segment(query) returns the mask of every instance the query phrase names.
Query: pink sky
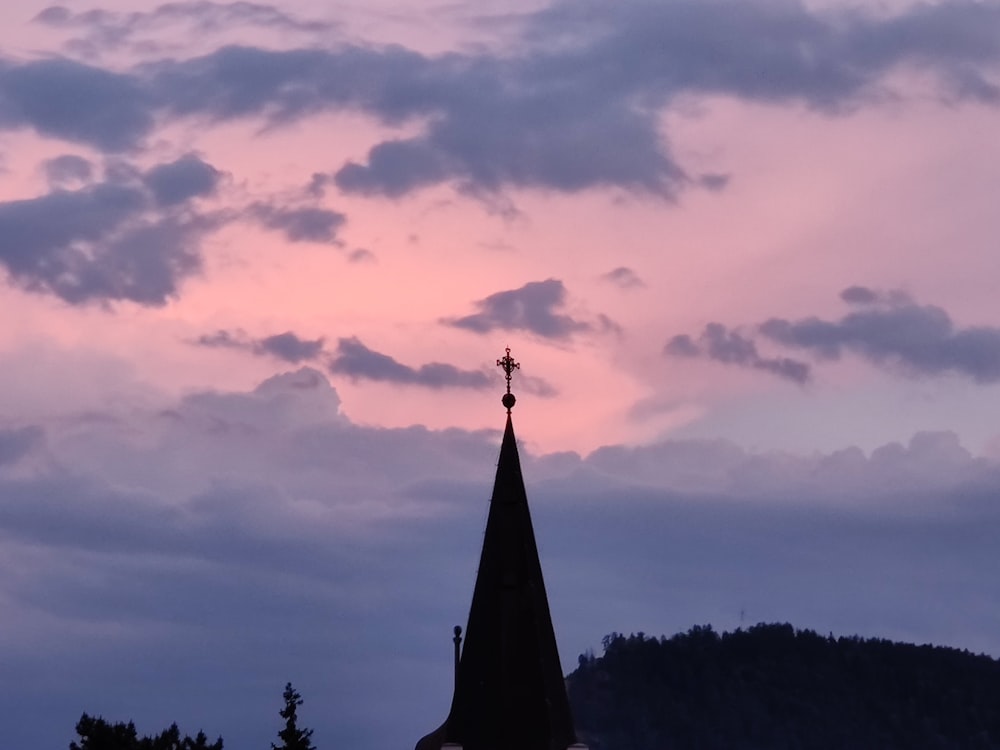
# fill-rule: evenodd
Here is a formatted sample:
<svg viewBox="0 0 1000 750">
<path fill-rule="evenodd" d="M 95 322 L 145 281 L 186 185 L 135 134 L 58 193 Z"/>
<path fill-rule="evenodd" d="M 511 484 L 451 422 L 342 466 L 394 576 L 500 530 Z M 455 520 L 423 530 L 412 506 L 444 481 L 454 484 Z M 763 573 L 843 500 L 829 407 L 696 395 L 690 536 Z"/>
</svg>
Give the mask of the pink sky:
<svg viewBox="0 0 1000 750">
<path fill-rule="evenodd" d="M 130 301 L 68 305 L 52 295 L 7 291 L 2 342 L 13 359 L 25 343 L 68 355 L 121 360 L 136 380 L 171 396 L 202 387 L 248 387 L 285 364 L 233 351 L 192 349 L 189 340 L 222 328 L 261 337 L 289 331 L 308 339 L 354 338 L 412 368 L 435 360 L 469 370 L 486 370 L 508 344 L 529 372 L 548 381 L 560 395 L 523 409 L 525 439 L 539 449 L 588 451 L 608 442 L 636 442 L 664 436 L 702 414 L 724 435 L 733 403 L 762 396 L 823 422 L 830 409 L 857 409 L 882 379 L 876 368 L 817 368 L 805 400 L 796 387 L 759 373 L 734 372 L 708 361 L 679 362 L 662 354 L 665 340 L 715 321 L 746 329 L 768 317 L 838 316 L 838 292 L 850 285 L 906 290 L 920 303 L 940 305 L 961 325 L 996 325 L 991 273 L 998 219 L 991 203 L 997 110 L 982 101 L 943 102 L 951 93 L 932 76 L 911 74 L 903 62 L 891 77 L 871 80 L 876 97 L 846 99 L 837 112 L 811 111 L 799 101 L 759 103 L 736 96 L 686 94 L 662 111 L 660 130 L 676 161 L 688 172 L 729 175 L 722 191 L 687 188 L 674 201 L 613 186 L 574 191 L 506 185 L 478 199 L 456 191 L 454 182 L 389 198 L 344 195 L 333 188 L 316 205 L 347 217 L 330 242 L 289 242 L 279 234 L 239 221 L 206 236 L 199 245 L 203 272 L 181 280 L 165 306 L 148 308 Z M 198 205 L 218 210 L 258 200 L 295 200 L 314 172 L 331 172 L 384 139 L 421 133 L 420 119 L 389 128 L 356 111 L 331 112 L 265 128 L 253 117 L 212 125 L 196 115 L 163 125 L 140 151 L 121 155 L 141 169 L 193 152 L 222 173 L 217 189 Z M 491 427 L 492 400 L 482 392 L 381 385 L 335 377 L 347 414 L 368 424 Z M 591 325 L 603 313 L 621 328 L 618 333 L 595 330 L 554 341 L 521 329 L 478 335 L 444 326 L 439 321 L 472 313 L 475 301 L 546 278 L 561 280 L 566 292 L 561 312 Z M 296 18 L 334 22 L 366 31 L 366 43 L 391 42 L 436 53 L 449 37 L 456 49 L 466 49 L 460 29 L 483 35 L 472 13 L 448 14 L 426 35 L 390 19 L 419 15 L 419 5 L 335 14 L 305 2 Z M 6 199 L 32 198 L 47 191 L 38 167 L 43 159 L 71 152 L 98 163 L 102 157 L 85 143 L 69 143 L 20 128 L 3 133 Z M 80 60 L 122 71 L 143 58 L 141 42 L 156 41 L 175 59 L 216 47 L 211 37 L 165 36 L 184 27 L 149 14 L 126 44 L 108 51 L 92 50 Z M 6 12 L 13 60 L 68 52 L 59 44 L 85 35 L 85 27 L 46 28 L 25 5 Z M 879 428 L 846 425 L 795 438 L 803 446 L 869 445 L 910 436 L 913 419 L 888 419 Z M 219 40 L 286 48 L 339 43 L 339 34 L 272 33 L 235 23 Z M 927 406 L 931 426 L 956 430 L 977 450 L 993 435 L 958 412 L 954 424 L 940 424 L 935 404 Z M 938 404 L 960 403 L 969 385 L 954 377 L 934 395 Z M 630 269 L 644 286 L 621 289 L 601 277 L 619 266 Z M 628 417 L 639 401 L 672 404 L 667 415 Z M 922 378 L 893 377 L 893 394 L 922 393 Z M 783 445 L 765 435 L 774 428 L 762 422 L 759 446 Z M 357 249 L 371 254 L 358 263 L 348 258 Z M 976 388 L 980 399 L 991 399 L 989 384 Z M 516 215 L 497 215 L 496 206 L 509 206 Z"/>
<path fill-rule="evenodd" d="M 642 518 L 648 490 L 668 503 L 687 492 L 779 511 L 794 497 L 836 513 L 872 504 L 895 519 L 905 493 L 930 486 L 945 502 L 993 483 L 1000 449 L 1000 308 L 996 305 L 1000 174 L 1000 10 L 991 3 L 695 2 L 565 0 L 474 5 L 411 2 L 279 4 L 72 2 L 60 9 L 33 0 L 0 6 L 0 480 L 54 504 L 51 519 L 74 518 L 52 486 L 96 488 L 82 527 L 136 502 L 135 518 L 182 518 L 176 576 L 212 522 L 255 541 L 279 562 L 265 585 L 233 542 L 240 592 L 271 585 L 300 562 L 285 546 L 299 533 L 348 539 L 374 561 L 410 520 L 454 531 L 452 496 L 488 485 L 504 380 L 494 363 L 508 345 L 523 368 L 514 377 L 517 429 L 549 498 L 548 530 L 559 530 L 565 495 L 604 487 Z M 858 593 L 848 565 L 830 585 L 845 598 L 812 602 L 794 587 L 751 595 L 724 538 L 708 536 L 691 563 L 669 559 L 696 578 L 670 587 L 652 573 L 645 589 L 610 545 L 592 559 L 555 547 L 551 564 L 566 593 L 553 606 L 568 619 L 564 662 L 614 628 L 662 632 L 711 619 L 728 627 L 744 605 L 762 619 L 801 616 L 800 625 L 951 642 L 1000 654 L 990 583 L 976 579 L 950 610 L 976 610 L 968 619 L 922 612 L 918 573 L 933 569 L 948 592 L 977 560 L 872 558 L 886 575 Z M 19 506 L 0 516 L 11 530 L 0 549 L 16 568 L 0 589 L 18 624 L 0 637 L 16 655 L 78 638 L 108 648 L 99 633 L 128 621 L 48 605 L 39 591 L 69 587 L 93 549 L 62 551 L 55 528 Z M 433 636 L 464 608 L 470 578 L 454 574 L 444 624 L 428 602 L 412 665 L 431 663 Z M 583 577 L 630 614 L 628 624 L 574 610 Z M 133 549 L 87 575 L 95 601 L 108 601 Z M 382 616 L 394 598 L 364 578 L 349 601 L 368 617 Z M 360 719 L 327 735 L 372 744 L 387 737 L 359 707 Z M 437 539 L 429 531 L 411 552 L 433 582 Z M 409 718 L 423 716 L 428 697 L 392 692 Z M 853 536 L 835 523 L 830 551 L 849 559 Z M 326 589 L 317 619 L 339 612 L 340 594 Z M 922 497 L 913 516 L 925 520 L 947 512 Z M 798 507 L 788 529 L 816 529 Z M 137 635 L 137 653 L 167 658 Z M 315 691 L 337 692 L 303 667 Z M 344 451 L 325 466 L 316 446 Z M 674 609 L 648 601 L 668 589 Z M 801 563 L 777 533 L 769 542 Z M 691 516 L 692 539 L 711 525 Z M 466 532 L 473 557 L 479 517 Z M 343 632 L 371 625 L 361 614 Z M 439 481 L 444 500 L 424 497 Z M 64 703 L 88 711 L 79 694 Z M 152 614 L 148 628 L 171 627 Z"/>
</svg>

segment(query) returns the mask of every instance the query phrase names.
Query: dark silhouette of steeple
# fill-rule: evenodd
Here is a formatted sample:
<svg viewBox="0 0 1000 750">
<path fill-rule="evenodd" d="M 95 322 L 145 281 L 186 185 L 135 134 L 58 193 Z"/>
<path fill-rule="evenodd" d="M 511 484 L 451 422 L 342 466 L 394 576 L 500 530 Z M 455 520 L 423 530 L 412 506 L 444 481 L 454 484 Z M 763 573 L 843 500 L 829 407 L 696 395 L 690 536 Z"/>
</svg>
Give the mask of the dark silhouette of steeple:
<svg viewBox="0 0 1000 750">
<path fill-rule="evenodd" d="M 416 750 L 439 750 L 445 745 L 459 745 L 465 750 L 566 750 L 577 743 L 563 678 L 524 486 L 510 411 L 515 403 L 510 390 L 511 371 L 518 366 L 508 355 L 497 364 L 505 369 L 508 386 L 503 402 L 508 411 L 484 539 L 480 563 L 459 664 L 451 710 L 443 725 L 417 742 Z"/>
</svg>

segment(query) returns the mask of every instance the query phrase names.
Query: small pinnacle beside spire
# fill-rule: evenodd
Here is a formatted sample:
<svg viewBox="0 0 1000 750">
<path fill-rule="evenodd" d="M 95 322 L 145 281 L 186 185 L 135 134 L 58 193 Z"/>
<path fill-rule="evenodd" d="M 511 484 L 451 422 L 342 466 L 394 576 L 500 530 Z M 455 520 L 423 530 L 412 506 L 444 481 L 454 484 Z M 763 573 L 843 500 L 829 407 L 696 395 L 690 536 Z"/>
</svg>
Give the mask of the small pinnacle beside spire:
<svg viewBox="0 0 1000 750">
<path fill-rule="evenodd" d="M 520 363 L 514 361 L 510 354 L 510 348 L 506 346 L 506 353 L 504 357 L 497 360 L 497 366 L 502 368 L 505 372 L 506 386 L 506 392 L 502 398 L 502 403 L 506 408 L 509 415 L 516 402 L 516 398 L 511 392 L 511 388 L 512 372 L 516 369 L 520 369 Z"/>
</svg>

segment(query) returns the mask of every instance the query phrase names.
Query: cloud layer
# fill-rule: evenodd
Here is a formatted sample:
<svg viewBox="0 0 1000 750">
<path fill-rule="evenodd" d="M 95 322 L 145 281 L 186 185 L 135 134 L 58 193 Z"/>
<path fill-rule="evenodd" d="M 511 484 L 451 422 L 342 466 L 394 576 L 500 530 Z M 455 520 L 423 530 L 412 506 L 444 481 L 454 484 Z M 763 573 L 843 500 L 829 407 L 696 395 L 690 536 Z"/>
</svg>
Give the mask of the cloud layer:
<svg viewBox="0 0 1000 750">
<path fill-rule="evenodd" d="M 944 309 L 931 305 L 919 305 L 898 293 L 884 296 L 863 287 L 850 287 L 842 295 L 846 302 L 864 307 L 835 320 L 828 321 L 813 317 L 797 320 L 773 318 L 759 326 L 762 335 L 789 348 L 811 353 L 821 358 L 837 359 L 847 352 L 855 353 L 875 365 L 914 376 L 934 376 L 953 373 L 980 383 L 993 383 L 1000 380 L 1000 328 L 989 326 L 957 327 Z"/>
<path fill-rule="evenodd" d="M 760 355 L 753 340 L 727 328 L 719 323 L 708 323 L 697 340 L 686 334 L 675 335 L 665 344 L 664 353 L 668 355 L 686 357 L 703 357 L 717 362 L 745 367 L 763 371 L 800 384 L 806 383 L 810 377 L 810 367 L 806 363 L 784 357 L 764 357 Z"/>
<path fill-rule="evenodd" d="M 203 334 L 190 343 L 203 347 L 238 350 L 295 364 L 303 362 L 322 362 L 332 374 L 345 376 L 354 381 L 364 381 L 423 387 L 437 390 L 445 388 L 482 389 L 496 386 L 495 374 L 482 370 L 464 370 L 447 363 L 431 362 L 415 367 L 403 364 L 387 354 L 373 350 L 356 337 L 345 337 L 338 340 L 336 348 L 332 353 L 326 350 L 324 338 L 306 339 L 290 331 L 259 338 L 251 337 L 241 330 L 220 329 L 210 334 Z M 544 396 L 554 396 L 555 390 L 542 379 L 526 379 L 526 390 Z"/>
<path fill-rule="evenodd" d="M 30 130 L 47 139 L 132 158 L 149 149 L 163 126 L 249 121 L 266 128 L 291 125 L 327 112 L 365 113 L 390 131 L 366 151 L 339 165 L 316 166 L 317 184 L 335 184 L 342 193 L 397 198 L 444 182 L 493 206 L 505 189 L 534 188 L 565 193 L 607 188 L 672 199 L 691 186 L 726 187 L 724 176 L 692 174 L 674 155 L 662 131 L 663 114 L 684 99 L 721 95 L 754 102 L 802 105 L 832 115 L 906 94 L 897 82 L 911 74 L 933 81 L 934 95 L 952 102 L 973 101 L 991 106 L 1000 102 L 1000 10 L 987 4 L 958 2 L 911 6 L 889 14 L 810 9 L 799 3 L 684 1 L 665 4 L 634 0 L 609 7 L 588 1 L 555 3 L 535 12 L 505 18 L 506 47 L 431 55 L 402 47 L 338 42 L 322 47 L 228 45 L 188 55 L 134 42 L 138 34 L 181 22 L 205 30 L 244 25 L 312 35 L 329 33 L 334 24 L 302 18 L 265 4 L 194 2 L 165 4 L 144 12 L 76 11 L 53 5 L 35 19 L 48 28 L 85 32 L 70 51 L 85 58 L 0 59 L 0 131 Z M 56 281 L 59 271 L 32 271 L 7 259 L 12 278 L 28 288 L 51 292 L 73 303 L 90 298 L 125 299 L 154 305 L 177 293 L 179 279 L 197 269 L 196 239 L 210 227 L 176 219 L 149 223 L 138 238 L 108 236 L 121 221 L 110 215 L 109 200 L 127 206 L 150 196 L 98 194 L 104 187 L 91 185 L 73 196 L 40 196 L 34 213 L 26 201 L 4 206 L 14 230 L 45 233 L 37 212 L 74 211 L 82 204 L 103 216 L 108 228 L 81 237 L 106 264 L 64 258 L 52 264 L 79 278 L 83 264 L 105 279 Z M 260 200 L 233 211 L 296 242 L 335 243 L 346 216 L 322 205 L 290 205 Z M 150 169 L 144 184 L 161 210 L 212 192 L 219 172 L 193 154 Z M 45 166 L 55 187 L 91 179 L 82 163 L 65 161 Z M 93 60 L 124 46 L 138 63 L 105 67 Z M 150 245 L 159 248 L 134 263 L 144 268 L 120 274 L 124 259 Z M 487 325 L 487 319 L 469 316 L 468 325 Z"/>
<path fill-rule="evenodd" d="M 342 214 L 332 210 L 314 206 L 294 207 L 276 205 L 260 202 L 252 204 L 246 212 L 266 228 L 282 232 L 288 242 L 306 242 L 329 243 L 335 242 L 338 229 L 345 223 L 346 217 Z"/>
<path fill-rule="evenodd" d="M 324 352 L 324 339 L 305 339 L 290 331 L 255 339 L 249 337 L 242 331 L 231 332 L 225 329 L 200 336 L 193 342 L 197 345 L 212 348 L 225 348 L 243 350 L 262 356 L 271 356 L 287 362 L 294 363 L 316 359 Z"/>
<path fill-rule="evenodd" d="M 145 305 L 162 305 L 178 292 L 180 282 L 200 269 L 199 241 L 218 224 L 216 218 L 198 212 L 192 201 L 213 194 L 220 173 L 197 157 L 189 155 L 141 172 L 127 165 L 112 166 L 101 180 L 70 190 L 58 188 L 35 198 L 0 202 L 0 261 L 12 282 L 26 290 L 52 294 L 71 304 L 126 300 Z M 50 177 L 83 179 L 90 175 L 86 160 L 64 158 L 49 165 Z"/>
<path fill-rule="evenodd" d="M 757 326 L 757 333 L 772 343 L 811 355 L 820 361 L 840 359 L 846 353 L 855 354 L 874 365 L 892 372 L 912 377 L 937 376 L 955 374 L 985 384 L 1000 382 L 1000 328 L 989 326 L 957 327 L 946 311 L 938 306 L 918 304 L 900 291 L 884 293 L 861 286 L 851 286 L 841 293 L 842 300 L 857 309 L 834 321 L 812 317 L 795 320 L 772 318 Z M 794 382 L 805 383 L 811 378 L 811 367 L 808 363 L 785 357 L 764 357 L 759 354 L 756 341 L 717 322 L 708 323 L 697 340 L 686 334 L 675 335 L 666 344 L 664 352 L 672 356 L 701 357 L 727 364 L 765 371 Z"/>
<path fill-rule="evenodd" d="M 329 368 L 331 373 L 345 375 L 353 379 L 393 383 L 403 385 L 416 385 L 437 389 L 447 387 L 482 389 L 495 386 L 495 378 L 481 370 L 462 370 L 446 363 L 433 362 L 414 367 L 402 364 L 390 356 L 370 349 L 355 337 L 339 339 L 336 352 L 330 357 Z"/>
<path fill-rule="evenodd" d="M 110 152 L 134 149 L 150 134 L 156 117 L 262 118 L 272 123 L 290 122 L 322 111 L 359 109 L 390 125 L 426 119 L 427 130 L 418 136 L 390 138 L 374 145 L 362 161 L 350 161 L 335 172 L 335 183 L 346 192 L 398 196 L 427 185 L 451 181 L 489 191 L 511 186 L 570 191 L 607 186 L 671 196 L 696 181 L 670 154 L 658 131 L 658 113 L 682 94 L 723 94 L 761 102 L 799 102 L 824 111 L 843 110 L 885 92 L 884 77 L 902 67 L 933 74 L 943 96 L 997 103 L 1000 93 L 994 77 L 1000 57 L 1000 11 L 991 5 L 962 2 L 911 7 L 889 16 L 810 10 L 797 3 L 674 2 L 667 5 L 639 0 L 608 7 L 588 2 L 559 2 L 522 18 L 510 54 L 455 54 L 427 56 L 398 47 L 275 50 L 232 46 L 190 59 L 163 59 L 120 73 L 66 59 L 0 63 L 0 127 L 31 127 L 45 135 L 91 145 Z M 87 27 L 108 46 L 137 27 L 173 16 L 219 24 L 236 20 L 318 30 L 312 22 L 301 22 L 269 6 L 185 3 L 163 6 L 150 14 L 74 13 L 63 9 L 43 11 L 38 20 L 49 25 Z"/>
<path fill-rule="evenodd" d="M 413 741 L 445 713 L 450 689 L 449 632 L 467 614 L 500 431 L 385 429 L 354 424 L 341 414 L 339 396 L 321 372 L 307 368 L 273 377 L 249 392 L 198 392 L 153 411 L 124 410 L 94 418 L 8 428 L 0 434 L 0 560 L 8 574 L 0 579 L 5 615 L 3 703 L 29 719 L 43 709 L 47 718 L 8 729 L 12 741 L 57 746 L 83 711 L 135 721 L 153 731 L 172 721 L 220 734 L 237 747 L 274 735 L 281 686 L 291 678 L 307 698 L 302 721 L 317 729 L 317 743 L 383 747 Z M 561 649 L 566 663 L 612 630 L 669 633 L 703 621 L 734 628 L 744 610 L 752 620 L 787 620 L 820 630 L 937 642 L 999 652 L 991 561 L 1000 518 L 995 503 L 1000 477 L 996 464 L 970 455 L 950 433 L 927 433 L 865 454 L 856 448 L 808 456 L 752 453 L 725 441 L 669 441 L 643 446 L 608 446 L 590 455 L 521 453 Z M 395 722 L 380 721 L 387 703 L 394 707 Z M 52 664 L 60 665 L 57 689 L 50 679 Z"/>
<path fill-rule="evenodd" d="M 519 288 L 495 293 L 477 302 L 478 312 L 471 315 L 443 320 L 446 324 L 481 334 L 497 329 L 509 331 L 526 331 L 546 339 L 563 340 L 570 338 L 574 334 L 593 330 L 596 326 L 557 311 L 565 306 L 566 290 L 562 282 L 556 279 L 548 279 L 543 281 L 529 282 Z M 611 323 L 604 319 L 606 325 Z"/>
</svg>

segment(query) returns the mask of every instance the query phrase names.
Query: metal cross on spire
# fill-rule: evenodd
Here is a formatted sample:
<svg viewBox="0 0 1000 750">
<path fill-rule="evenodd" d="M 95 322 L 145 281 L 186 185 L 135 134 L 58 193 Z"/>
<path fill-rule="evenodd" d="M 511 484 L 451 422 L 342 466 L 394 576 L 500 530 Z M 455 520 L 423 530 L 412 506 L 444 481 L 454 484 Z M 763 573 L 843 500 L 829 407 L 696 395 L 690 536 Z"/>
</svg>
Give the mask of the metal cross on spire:
<svg viewBox="0 0 1000 750">
<path fill-rule="evenodd" d="M 509 414 L 516 401 L 515 397 L 511 392 L 511 386 L 512 374 L 515 369 L 520 369 L 520 363 L 514 361 L 510 354 L 510 348 L 506 346 L 506 353 L 504 357 L 497 360 L 497 366 L 502 368 L 505 372 L 506 388 L 506 392 L 502 399 L 502 404 L 506 407 Z"/>
</svg>

